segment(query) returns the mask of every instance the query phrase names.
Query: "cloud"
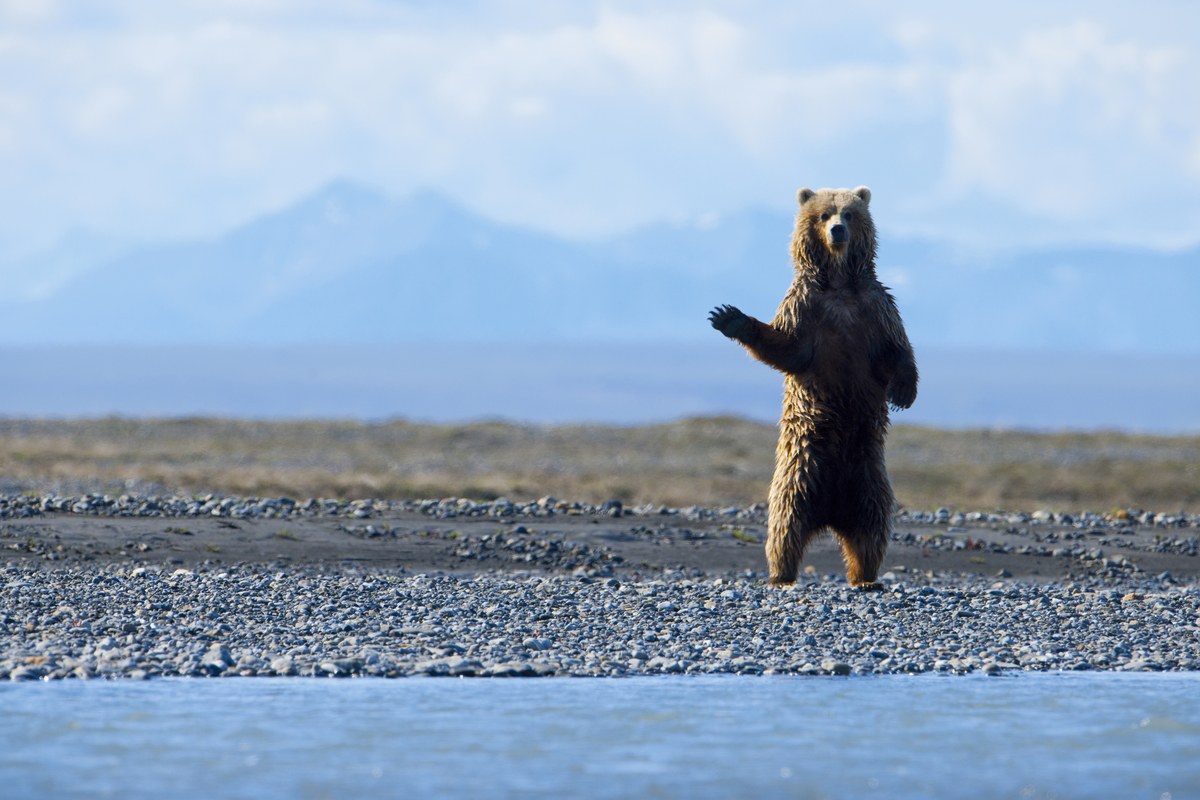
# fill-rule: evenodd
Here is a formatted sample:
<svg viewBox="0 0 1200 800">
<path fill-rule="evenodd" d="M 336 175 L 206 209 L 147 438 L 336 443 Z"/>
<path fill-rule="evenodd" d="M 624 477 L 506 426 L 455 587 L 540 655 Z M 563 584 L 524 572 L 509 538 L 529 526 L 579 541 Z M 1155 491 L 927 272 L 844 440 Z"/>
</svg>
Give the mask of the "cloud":
<svg viewBox="0 0 1200 800">
<path fill-rule="evenodd" d="M 21 23 L 40 22 L 54 18 L 58 12 L 58 3 L 53 0 L 0 0 L 0 19 L 12 23 Z"/>
<path fill-rule="evenodd" d="M 430 185 L 498 218 L 574 234 L 597 234 L 672 216 L 732 211 L 748 205 L 790 207 L 797 185 L 872 185 L 882 228 L 986 243 L 1005 240 L 1017 222 L 1032 239 L 1186 242 L 1200 229 L 1200 128 L 1195 14 L 1164 29 L 1112 5 L 967 10 L 955 4 L 820 6 L 798 14 L 785 3 L 556 4 L 537 8 L 521 3 L 430 4 L 357 0 L 332 6 L 319 2 L 37 3 L 0 4 L 0 17 L 15 21 L 0 36 L 0 162 L 11 188 L 0 200 L 0 236 L 12 240 L 80 225 L 151 238 L 219 230 L 344 175 L 400 193 Z M 1138 218 L 1150 192 L 1166 207 L 1152 221 Z"/>
<path fill-rule="evenodd" d="M 1127 237 L 1134 221 L 1142 243 L 1152 243 L 1159 237 L 1187 238 L 1175 211 L 1200 206 L 1200 173 L 1188 160 L 1200 139 L 1200 88 L 1193 76 L 1200 73 L 1200 54 L 1179 47 L 1140 43 L 1120 38 L 1094 22 L 1029 32 L 1011 47 L 996 47 L 960 71 L 950 82 L 949 120 L 952 133 L 946 179 L 950 198 L 981 192 L 1058 226 L 1074 226 L 1097 237 L 1114 230 Z"/>
</svg>

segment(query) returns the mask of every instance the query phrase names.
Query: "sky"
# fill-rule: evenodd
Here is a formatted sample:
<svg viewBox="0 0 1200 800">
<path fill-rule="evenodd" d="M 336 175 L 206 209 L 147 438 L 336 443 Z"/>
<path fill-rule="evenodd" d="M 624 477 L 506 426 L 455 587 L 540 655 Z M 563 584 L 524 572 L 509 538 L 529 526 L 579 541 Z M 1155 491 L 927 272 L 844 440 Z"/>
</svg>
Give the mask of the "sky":
<svg viewBox="0 0 1200 800">
<path fill-rule="evenodd" d="M 749 207 L 791 209 L 798 186 L 871 186 L 876 223 L 887 234 L 932 238 L 975 249 L 1057 245 L 1119 245 L 1171 250 L 1200 245 L 1200 4 L 1188 2 L 835 2 L 453 2 L 270 0 L 0 0 L 0 257 L 35 250 L 79 229 L 139 241 L 214 235 L 344 177 L 399 195 L 430 187 L 489 217 L 574 237 L 601 237 L 661 220 L 699 221 Z"/>
</svg>

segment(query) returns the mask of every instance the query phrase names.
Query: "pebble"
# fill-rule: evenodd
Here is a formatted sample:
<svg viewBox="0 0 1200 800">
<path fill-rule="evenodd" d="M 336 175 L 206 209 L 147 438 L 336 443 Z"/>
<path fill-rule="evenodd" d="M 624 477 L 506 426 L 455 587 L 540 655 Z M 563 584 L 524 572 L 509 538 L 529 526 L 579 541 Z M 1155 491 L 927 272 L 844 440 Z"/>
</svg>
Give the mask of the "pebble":
<svg viewBox="0 0 1200 800">
<path fill-rule="evenodd" d="M 1000 526 L 1029 540 L 1020 553 L 1104 562 L 1105 575 L 1059 584 L 1002 580 L 922 574 L 897 568 L 883 576 L 887 590 L 866 595 L 808 573 L 794 590 L 770 588 L 751 575 L 711 580 L 670 572 L 644 581 L 612 577 L 621 560 L 605 549 L 501 533 L 463 541 L 458 557 L 470 560 L 501 554 L 512 560 L 534 561 L 569 574 L 540 577 L 485 572 L 466 578 L 355 570 L 347 567 L 293 568 L 241 565 L 194 569 L 17 562 L 0 566 L 0 679 L 25 680 L 282 675 L 338 677 L 428 675 L 454 677 L 605 676 L 700 673 L 849 675 L 926 672 L 999 674 L 1014 670 L 1081 670 L 1151 671 L 1200 670 L 1200 589 L 1177 582 L 1168 572 L 1147 577 L 1088 541 L 1127 551 L 1132 523 L 1162 529 L 1152 545 L 1157 552 L 1197 556 L 1200 515 L 1122 511 L 1103 513 L 954 512 L 944 508 L 931 512 L 900 511 L 893 537 L 929 548 L 1005 552 L 1012 544 L 902 532 L 905 525 L 945 525 L 948 532 L 966 522 Z M 572 503 L 548 496 L 529 503 L 452 498 L 403 501 L 119 495 L 0 494 L 0 520 L 62 513 L 112 517 L 345 518 L 351 533 L 372 537 L 391 535 L 388 526 L 369 521 L 391 511 L 417 512 L 433 518 L 580 515 L 706 518 L 764 524 L 765 505 L 721 509 Z"/>
<path fill-rule="evenodd" d="M 1179 585 L 1150 576 L 1129 576 L 1117 587 L 1108 579 L 1084 579 L 1058 584 L 905 574 L 880 592 L 864 593 L 812 576 L 791 589 L 772 588 L 755 578 L 698 579 L 674 574 L 646 580 L 602 581 L 563 574 L 538 577 L 486 572 L 470 577 L 417 575 L 349 567 L 201 566 L 183 577 L 173 568 L 21 563 L 0 564 L 0 679 L 219 677 L 289 675 L 340 678 L 371 676 L 497 677 L 675 675 L 704 673 L 856 675 L 927 672 L 998 674 L 1016 670 L 1178 671 L 1200 669 L 1200 587 Z"/>
<path fill-rule="evenodd" d="M 598 504 L 565 501 L 549 496 L 523 504 L 503 497 L 490 501 L 475 501 L 465 498 L 390 500 L 351 500 L 316 498 L 300 502 L 288 497 L 247 498 L 180 495 L 90 494 L 65 496 L 52 493 L 0 493 L 0 519 L 33 517 L 51 513 L 69 513 L 110 517 L 152 517 L 181 518 L 201 516 L 244 518 L 342 517 L 350 519 L 371 519 L 392 512 L 418 512 L 433 518 L 480 517 L 552 517 L 557 515 L 640 516 L 674 516 L 691 520 L 714 519 L 765 523 L 768 507 L 761 503 L 743 508 L 670 507 L 647 504 L 629 507 L 614 499 Z M 935 524 L 949 527 L 964 522 L 1023 527 L 1027 533 L 1048 525 L 1070 526 L 1083 533 L 1126 533 L 1135 524 L 1168 531 L 1200 528 L 1200 514 L 1147 512 L 1139 509 L 1118 510 L 1102 514 L 1091 512 L 1068 514 L 1040 510 L 1030 514 L 1022 512 L 951 512 L 946 507 L 931 511 L 901 510 L 895 517 L 895 526 Z M 373 535 L 364 525 L 364 535 Z"/>
</svg>

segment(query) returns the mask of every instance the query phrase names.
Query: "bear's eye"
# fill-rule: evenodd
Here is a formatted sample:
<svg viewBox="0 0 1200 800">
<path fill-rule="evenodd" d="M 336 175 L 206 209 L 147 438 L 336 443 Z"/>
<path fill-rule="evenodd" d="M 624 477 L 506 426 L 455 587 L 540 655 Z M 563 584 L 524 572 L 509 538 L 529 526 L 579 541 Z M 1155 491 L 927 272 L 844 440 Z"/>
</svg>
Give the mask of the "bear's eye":
<svg viewBox="0 0 1200 800">
<path fill-rule="evenodd" d="M 829 220 L 831 215 L 827 212 L 823 213 L 822 212 L 821 219 L 823 221 L 827 221 Z"/>
<path fill-rule="evenodd" d="M 849 221 L 854 217 L 854 213 L 850 211 L 845 211 L 847 212 L 843 212 L 842 216 L 844 220 Z"/>
</svg>

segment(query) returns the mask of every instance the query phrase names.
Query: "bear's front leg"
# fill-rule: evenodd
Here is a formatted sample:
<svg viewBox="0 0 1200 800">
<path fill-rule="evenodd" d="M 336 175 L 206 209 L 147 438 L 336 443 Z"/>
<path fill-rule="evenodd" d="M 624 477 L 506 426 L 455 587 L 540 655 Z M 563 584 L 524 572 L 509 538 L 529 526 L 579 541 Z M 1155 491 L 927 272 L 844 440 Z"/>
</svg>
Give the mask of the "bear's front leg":
<svg viewBox="0 0 1200 800">
<path fill-rule="evenodd" d="M 910 408 L 916 400 L 918 377 L 915 361 L 910 354 L 906 354 L 899 362 L 887 387 L 886 393 L 889 405 L 893 410 L 897 410 Z"/>
<path fill-rule="evenodd" d="M 756 358 L 769 366 L 787 374 L 798 374 L 808 369 L 812 362 L 815 351 L 815 344 L 812 336 L 799 336 L 786 333 L 743 313 L 735 307 L 728 305 L 715 307 L 708 317 L 712 326 L 726 336 L 742 344 Z"/>
</svg>

